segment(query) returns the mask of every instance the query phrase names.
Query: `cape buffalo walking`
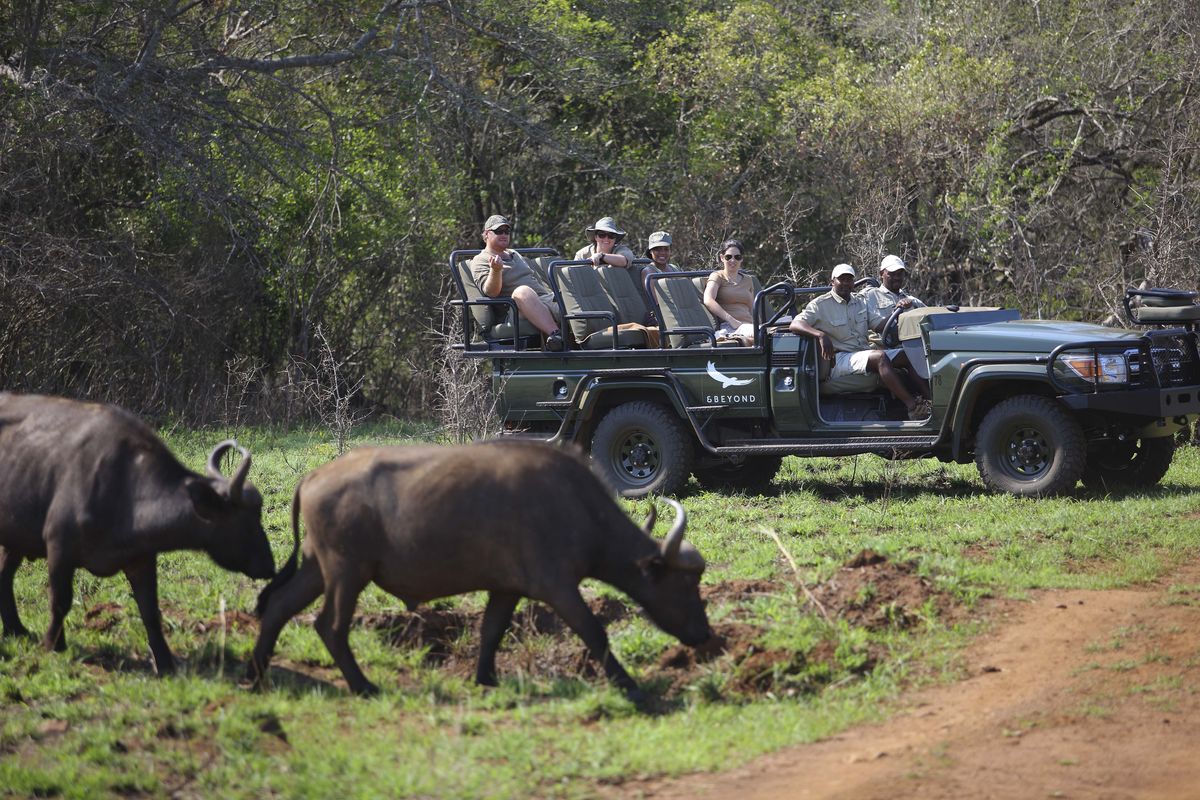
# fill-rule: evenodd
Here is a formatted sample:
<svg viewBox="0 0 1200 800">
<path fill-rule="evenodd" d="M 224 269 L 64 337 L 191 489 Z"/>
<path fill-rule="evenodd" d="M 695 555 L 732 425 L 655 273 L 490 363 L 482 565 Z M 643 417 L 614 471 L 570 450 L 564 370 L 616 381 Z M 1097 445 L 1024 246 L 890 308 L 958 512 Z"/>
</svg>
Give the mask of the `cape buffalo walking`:
<svg viewBox="0 0 1200 800">
<path fill-rule="evenodd" d="M 14 575 L 24 559 L 46 558 L 49 572 L 50 622 L 42 642 L 48 649 L 65 650 L 64 620 L 72 604 L 74 571 L 81 567 L 103 577 L 123 570 L 132 588 L 147 634 L 155 668 L 160 675 L 173 671 L 174 661 L 163 635 L 157 596 L 156 554 L 169 550 L 192 549 L 207 552 L 218 565 L 260 579 L 274 575 L 272 553 L 261 523 L 262 496 L 246 479 L 251 461 L 249 453 L 231 440 L 218 444 L 209 457 L 207 478 L 186 470 L 147 426 L 130 414 L 115 407 L 44 396 L 0 393 L 0 572 L 0 618 L 5 636 L 29 635 L 18 616 L 13 589 Z M 217 468 L 222 454 L 236 447 L 243 457 L 232 478 L 225 478 Z"/>
<path fill-rule="evenodd" d="M 261 631 L 252 656 L 251 678 L 262 680 L 282 626 L 324 592 L 324 604 L 314 625 L 354 693 L 375 693 L 349 648 L 348 633 L 359 593 L 372 581 L 412 607 L 427 600 L 478 590 L 490 593 L 483 618 L 476 680 L 482 684 L 495 684 L 495 653 L 521 596 L 548 603 L 580 638 L 614 683 L 636 696 L 637 686 L 610 651 L 606 633 L 579 593 L 579 581 L 589 577 L 612 584 L 643 606 L 657 626 L 689 645 L 697 645 L 712 635 L 698 588 L 705 561 L 683 538 L 687 518 L 677 502 L 675 523 L 661 544 L 649 535 L 654 513 L 641 529 L 631 522 L 589 467 L 576 456 L 540 443 L 509 441 L 458 447 L 399 447 L 358 449 L 307 474 L 297 487 L 291 512 L 298 551 L 300 516 L 308 530 L 303 542 L 304 563 L 297 570 L 297 552 L 260 596 Z"/>
</svg>

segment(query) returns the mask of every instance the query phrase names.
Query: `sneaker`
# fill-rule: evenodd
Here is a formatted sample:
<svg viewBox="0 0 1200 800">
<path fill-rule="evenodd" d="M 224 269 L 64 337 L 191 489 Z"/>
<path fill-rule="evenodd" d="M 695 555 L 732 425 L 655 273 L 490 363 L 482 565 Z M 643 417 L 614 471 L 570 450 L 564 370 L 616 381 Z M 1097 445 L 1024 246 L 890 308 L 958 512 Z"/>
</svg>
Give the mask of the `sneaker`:
<svg viewBox="0 0 1200 800">
<path fill-rule="evenodd" d="M 914 405 L 907 415 L 910 420 L 915 420 L 926 419 L 930 417 L 932 412 L 932 403 L 930 399 L 918 396 L 915 401 Z"/>
<path fill-rule="evenodd" d="M 556 329 L 545 337 L 543 350 L 553 352 L 558 352 L 562 351 L 564 347 L 563 338 L 560 331 Z"/>
</svg>

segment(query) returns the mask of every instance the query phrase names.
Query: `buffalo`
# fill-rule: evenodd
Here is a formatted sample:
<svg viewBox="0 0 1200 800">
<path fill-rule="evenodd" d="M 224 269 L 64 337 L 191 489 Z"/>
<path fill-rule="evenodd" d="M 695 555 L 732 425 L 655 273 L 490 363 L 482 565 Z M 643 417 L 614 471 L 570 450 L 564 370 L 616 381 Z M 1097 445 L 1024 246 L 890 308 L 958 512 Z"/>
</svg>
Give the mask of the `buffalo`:
<svg viewBox="0 0 1200 800">
<path fill-rule="evenodd" d="M 698 588 L 705 561 L 684 538 L 686 514 L 676 501 L 676 521 L 661 544 L 650 536 L 654 510 L 641 528 L 631 522 L 587 464 L 574 454 L 534 441 L 500 441 L 456 447 L 418 446 L 357 449 L 305 475 L 295 490 L 292 513 L 295 547 L 289 560 L 258 598 L 261 626 L 249 669 L 250 680 L 261 684 L 283 625 L 323 593 L 325 601 L 314 626 L 352 690 L 361 695 L 379 691 L 362 673 L 349 647 L 348 636 L 358 596 L 372 582 L 413 607 L 433 599 L 479 590 L 489 592 L 482 622 L 476 682 L 496 685 L 495 655 L 521 596 L 547 603 L 583 641 L 613 683 L 635 698 L 641 696 L 636 684 L 610 651 L 606 632 L 580 595 L 579 583 L 591 577 L 617 587 L 641 605 L 660 628 L 693 647 L 712 636 Z M 307 531 L 299 564 L 301 515 Z"/>
<path fill-rule="evenodd" d="M 174 671 L 174 660 L 163 634 L 157 596 L 156 554 L 183 549 L 203 550 L 220 566 L 260 580 L 275 575 L 272 552 L 261 522 L 262 496 L 247 479 L 251 455 L 232 440 L 217 445 L 208 459 L 207 478 L 187 470 L 143 422 L 117 407 L 44 396 L 0 393 L 0 573 L 0 616 L 4 636 L 31 636 L 18 617 L 13 588 L 14 575 L 24 559 L 46 558 L 49 574 L 50 623 L 41 643 L 48 649 L 65 650 L 64 620 L 72 604 L 74 571 L 81 567 L 101 577 L 123 571 L 130 584 L 147 633 L 155 669 L 160 675 Z M 222 475 L 218 466 L 221 456 L 233 447 L 243 456 L 231 479 Z"/>
</svg>

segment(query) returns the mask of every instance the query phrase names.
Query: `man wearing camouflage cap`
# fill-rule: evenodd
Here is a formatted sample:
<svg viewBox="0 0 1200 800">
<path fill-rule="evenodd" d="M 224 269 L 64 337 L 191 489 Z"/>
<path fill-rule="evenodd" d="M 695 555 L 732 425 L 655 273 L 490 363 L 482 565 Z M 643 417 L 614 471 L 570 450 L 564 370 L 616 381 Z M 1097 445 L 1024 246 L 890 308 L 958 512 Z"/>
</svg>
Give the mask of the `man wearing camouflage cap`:
<svg viewBox="0 0 1200 800">
<path fill-rule="evenodd" d="M 509 248 L 513 226 L 504 216 L 496 214 L 489 217 L 484 225 L 483 238 L 486 247 L 470 261 L 473 280 L 486 297 L 511 297 L 516 304 L 519 314 L 540 330 L 544 337 L 544 349 L 555 352 L 563 350 L 563 339 L 558 322 L 559 310 L 552 293 L 541 282 L 522 255 Z"/>
</svg>

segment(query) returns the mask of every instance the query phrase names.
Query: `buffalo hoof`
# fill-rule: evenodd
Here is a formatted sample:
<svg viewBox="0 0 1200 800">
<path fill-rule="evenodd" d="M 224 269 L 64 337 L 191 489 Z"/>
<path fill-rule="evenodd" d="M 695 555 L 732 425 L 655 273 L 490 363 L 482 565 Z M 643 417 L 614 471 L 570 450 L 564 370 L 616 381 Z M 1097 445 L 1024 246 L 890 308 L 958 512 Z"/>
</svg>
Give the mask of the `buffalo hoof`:
<svg viewBox="0 0 1200 800">
<path fill-rule="evenodd" d="M 41 646 L 47 651 L 60 652 L 65 652 L 67 648 L 65 640 L 65 636 L 59 636 L 55 641 L 44 636 L 41 642 Z"/>
<path fill-rule="evenodd" d="M 362 685 L 357 687 L 351 687 L 352 692 L 359 697 L 368 698 L 377 697 L 381 694 L 379 687 L 368 681 Z"/>
<path fill-rule="evenodd" d="M 17 638 L 32 641 L 36 641 L 37 637 L 22 625 L 14 627 L 6 627 L 0 635 L 0 638 Z"/>
<path fill-rule="evenodd" d="M 157 677 L 162 678 L 173 676 L 176 672 L 176 666 L 173 659 L 167 660 L 160 664 L 158 661 L 152 658 L 152 665 Z"/>
</svg>

